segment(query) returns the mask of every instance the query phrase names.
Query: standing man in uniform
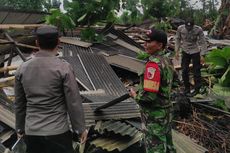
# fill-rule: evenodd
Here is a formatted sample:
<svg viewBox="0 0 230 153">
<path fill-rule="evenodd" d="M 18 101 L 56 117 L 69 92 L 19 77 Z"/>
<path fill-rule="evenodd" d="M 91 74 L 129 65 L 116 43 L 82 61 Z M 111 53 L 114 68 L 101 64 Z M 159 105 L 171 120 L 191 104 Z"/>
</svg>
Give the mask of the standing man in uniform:
<svg viewBox="0 0 230 153">
<path fill-rule="evenodd" d="M 147 118 L 147 122 L 146 141 L 147 153 L 174 153 L 175 151 L 172 141 L 171 129 L 172 113 L 172 104 L 170 101 L 170 94 L 172 85 L 173 75 L 173 69 L 172 65 L 166 57 L 163 57 L 164 51 L 167 44 L 167 36 L 165 32 L 158 30 L 152 29 L 146 33 L 148 38 L 145 43 L 145 50 L 150 56 L 145 66 L 144 72 L 140 76 L 140 82 L 139 87 L 137 93 L 131 88 L 130 95 L 138 102 Z"/>
<path fill-rule="evenodd" d="M 178 27 L 176 35 L 176 40 L 175 49 L 176 53 L 175 57 L 178 61 L 179 57 L 179 53 L 180 47 L 182 50 L 182 63 L 181 61 L 182 69 L 182 77 L 184 84 L 185 89 L 184 91 L 185 95 L 190 96 L 194 96 L 200 92 L 201 84 L 201 70 L 200 72 L 201 67 L 201 63 L 203 64 L 204 60 L 203 56 L 207 50 L 207 47 L 204 35 L 202 28 L 196 25 L 194 25 L 194 21 L 193 19 L 189 19 L 187 20 L 186 20 L 185 24 Z M 191 61 L 192 59 L 193 68 L 194 80 L 195 84 L 195 88 L 194 92 L 190 93 L 189 71 L 189 65 Z"/>
<path fill-rule="evenodd" d="M 16 127 L 19 139 L 24 135 L 27 148 L 27 153 L 73 153 L 74 151 L 72 145 L 72 136 L 69 128 L 68 115 L 72 125 L 73 132 L 76 132 L 81 135 L 81 142 L 84 143 L 87 137 L 87 131 L 85 125 L 84 116 L 81 97 L 80 96 L 79 91 L 72 68 L 70 64 L 56 57 L 59 40 L 58 31 L 56 27 L 52 26 L 41 26 L 36 31 L 37 38 L 36 43 L 40 50 L 29 60 L 21 64 L 16 73 L 15 78 L 15 105 Z"/>
</svg>

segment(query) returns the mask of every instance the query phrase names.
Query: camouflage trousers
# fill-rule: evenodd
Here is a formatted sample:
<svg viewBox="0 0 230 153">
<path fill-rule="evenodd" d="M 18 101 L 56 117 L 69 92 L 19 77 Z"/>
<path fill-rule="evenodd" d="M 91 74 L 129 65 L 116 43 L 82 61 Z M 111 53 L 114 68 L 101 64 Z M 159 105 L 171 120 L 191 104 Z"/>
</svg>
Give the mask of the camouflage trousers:
<svg viewBox="0 0 230 153">
<path fill-rule="evenodd" d="M 176 151 L 174 147 L 173 147 L 171 131 L 171 125 L 172 117 L 171 108 L 167 108 L 167 109 L 157 107 L 159 108 L 143 108 L 143 112 L 145 115 L 147 119 L 146 122 L 147 131 L 146 132 L 146 143 L 147 153 L 176 153 Z"/>
</svg>

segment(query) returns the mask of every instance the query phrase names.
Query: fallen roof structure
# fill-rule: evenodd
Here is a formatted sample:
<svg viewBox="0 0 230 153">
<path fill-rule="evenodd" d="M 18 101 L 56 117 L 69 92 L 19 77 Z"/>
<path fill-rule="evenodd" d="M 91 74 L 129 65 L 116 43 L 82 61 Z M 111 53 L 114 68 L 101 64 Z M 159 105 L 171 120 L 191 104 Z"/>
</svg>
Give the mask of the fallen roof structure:
<svg viewBox="0 0 230 153">
<path fill-rule="evenodd" d="M 0 8 L 0 24 L 33 24 L 40 23 L 44 21 L 44 16 L 48 14 L 49 13 L 43 12 L 33 11 L 15 10 L 11 8 Z"/>
</svg>

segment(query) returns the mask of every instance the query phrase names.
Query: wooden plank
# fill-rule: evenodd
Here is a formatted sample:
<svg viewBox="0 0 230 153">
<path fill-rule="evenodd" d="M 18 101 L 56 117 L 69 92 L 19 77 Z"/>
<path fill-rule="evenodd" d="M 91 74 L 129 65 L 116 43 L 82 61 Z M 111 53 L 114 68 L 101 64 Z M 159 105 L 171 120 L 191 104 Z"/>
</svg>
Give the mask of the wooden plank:
<svg viewBox="0 0 230 153">
<path fill-rule="evenodd" d="M 60 40 L 62 43 L 65 43 L 74 45 L 86 48 L 90 47 L 92 44 L 92 43 L 85 42 L 71 38 L 67 37 L 61 37 Z"/>
<path fill-rule="evenodd" d="M 196 143 L 191 139 L 187 136 L 174 130 L 172 130 L 172 134 L 173 140 L 174 145 L 177 151 L 177 153 L 205 153 L 209 151 L 205 148 L 201 146 Z"/>
<path fill-rule="evenodd" d="M 225 39 L 223 40 L 222 40 L 208 39 L 208 42 L 212 44 L 221 45 L 223 45 L 230 46 L 230 40 Z"/>
<path fill-rule="evenodd" d="M 12 114 L 12 112 L 8 110 L 4 107 L 1 105 L 0 106 L 0 121 L 1 121 L 7 125 L 14 129 L 15 127 L 15 116 L 13 112 Z"/>
<path fill-rule="evenodd" d="M 118 55 L 112 55 L 114 56 L 105 57 L 105 58 L 109 64 L 122 68 L 126 70 L 128 70 L 135 73 L 139 73 L 139 72 L 143 71 L 144 67 L 144 63 L 141 62 L 137 60 L 129 58 L 124 56 Z"/>
<path fill-rule="evenodd" d="M 13 86 L 14 84 L 14 82 L 15 76 L 10 76 L 12 77 L 4 78 L 0 78 L 0 88 L 9 86 Z"/>
<path fill-rule="evenodd" d="M 0 29 L 6 29 L 4 30 L 9 29 L 34 29 L 41 26 L 46 25 L 44 24 L 0 24 Z"/>
<path fill-rule="evenodd" d="M 115 43 L 126 48 L 135 52 L 138 53 L 140 52 L 140 49 L 132 45 L 131 45 L 128 43 L 120 39 L 118 39 L 114 41 Z"/>
</svg>

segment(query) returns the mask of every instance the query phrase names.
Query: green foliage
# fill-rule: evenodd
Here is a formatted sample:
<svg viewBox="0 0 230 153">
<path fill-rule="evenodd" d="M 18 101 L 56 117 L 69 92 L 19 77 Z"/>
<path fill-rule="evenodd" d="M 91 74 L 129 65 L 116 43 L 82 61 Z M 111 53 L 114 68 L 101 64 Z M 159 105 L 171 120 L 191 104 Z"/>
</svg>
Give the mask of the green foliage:
<svg viewBox="0 0 230 153">
<path fill-rule="evenodd" d="M 230 87 L 230 65 L 227 70 L 220 79 L 219 81 L 222 86 L 225 87 Z"/>
<path fill-rule="evenodd" d="M 46 16 L 46 23 L 49 24 L 57 26 L 65 35 L 65 30 L 70 30 L 75 28 L 75 24 L 71 18 L 67 15 L 63 13 L 58 9 L 51 9 L 50 11 L 51 15 Z"/>
<path fill-rule="evenodd" d="M 162 22 L 158 22 L 154 24 L 154 28 L 168 32 L 167 31 L 173 28 L 171 27 L 173 26 L 169 25 L 171 24 L 165 21 L 160 21 Z"/>
<path fill-rule="evenodd" d="M 120 17 L 119 16 L 116 22 L 117 23 L 126 25 L 131 24 L 140 24 L 142 21 L 143 15 L 137 10 L 133 12 L 131 12 L 127 10 L 125 10 Z"/>
<path fill-rule="evenodd" d="M 230 48 L 227 47 L 223 49 L 216 49 L 209 52 L 205 58 L 206 63 L 209 64 L 209 72 L 214 72 L 214 73 L 218 72 L 223 72 L 220 76 L 219 81 L 220 85 L 224 87 L 230 87 Z"/>
<path fill-rule="evenodd" d="M 217 99 L 214 104 L 214 106 L 221 109 L 225 111 L 228 111 L 228 107 L 226 105 L 224 100 L 222 99 Z"/>
<path fill-rule="evenodd" d="M 10 7 L 10 8 L 23 10 L 27 10 L 32 11 L 30 10 L 37 11 L 48 11 L 50 7 L 51 9 L 52 4 L 51 0 L 1 0 L 0 2 L 0 6 Z"/>
<path fill-rule="evenodd" d="M 175 16 L 175 15 L 179 8 L 179 0 L 163 0 L 165 1 L 159 0 L 142 0 L 140 1 L 143 9 L 145 19 L 149 18 L 149 16 L 151 16 L 155 17 L 159 19 L 161 18 Z"/>
<path fill-rule="evenodd" d="M 227 69 L 230 63 L 230 48 L 226 47 L 227 48 L 219 49 L 215 49 L 211 51 L 206 55 L 205 60 L 207 63 L 212 65 L 216 67 L 214 68 L 218 68 Z"/>
<path fill-rule="evenodd" d="M 91 28 L 87 28 L 80 31 L 82 32 L 80 34 L 81 40 L 89 42 L 96 42 L 98 43 L 103 41 L 104 37 L 102 35 L 98 35 L 95 30 L 96 29 Z"/>
<path fill-rule="evenodd" d="M 66 0 L 64 2 L 64 6 L 69 15 L 73 18 L 74 22 L 79 25 L 92 25 L 97 22 L 105 20 L 109 22 L 114 22 L 116 19 L 116 11 L 119 10 L 119 0 L 83 0 L 85 1 L 79 0 L 74 0 L 71 2 L 70 2 Z"/>
<path fill-rule="evenodd" d="M 145 52 L 141 51 L 139 51 L 137 57 L 137 59 L 142 60 L 144 60 L 150 57 L 150 55 Z"/>
</svg>

